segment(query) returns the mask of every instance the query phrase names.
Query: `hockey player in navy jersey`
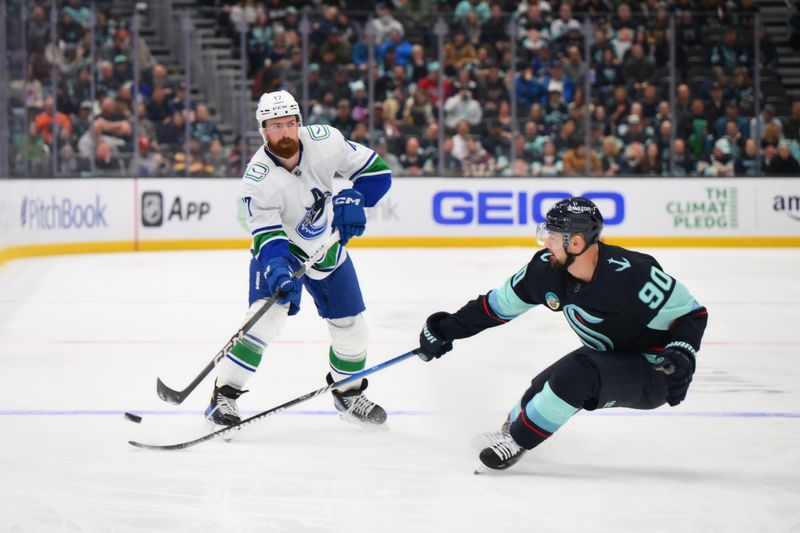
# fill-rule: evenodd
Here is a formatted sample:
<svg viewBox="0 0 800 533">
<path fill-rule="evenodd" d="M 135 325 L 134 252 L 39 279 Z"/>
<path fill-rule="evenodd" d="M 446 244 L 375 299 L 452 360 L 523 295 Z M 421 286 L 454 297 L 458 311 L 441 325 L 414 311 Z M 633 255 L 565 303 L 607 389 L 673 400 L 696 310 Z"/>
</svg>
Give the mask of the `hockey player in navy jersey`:
<svg viewBox="0 0 800 533">
<path fill-rule="evenodd" d="M 390 188 L 391 174 L 387 164 L 372 150 L 347 139 L 335 128 L 325 125 L 303 126 L 299 104 L 286 90 L 262 94 L 257 107 L 256 117 L 264 143 L 250 160 L 243 176 L 243 202 L 248 211 L 248 222 L 252 237 L 248 319 L 262 305 L 263 300 L 280 291 L 284 294 L 218 364 L 216 382 L 206 417 L 216 424 L 226 426 L 238 423 L 240 419 L 237 401 L 249 379 L 259 366 L 264 351 L 285 325 L 287 318 L 299 310 L 302 286 L 310 293 L 320 316 L 327 321 L 331 342 L 328 354 L 330 363 L 329 384 L 364 370 L 367 350 L 367 331 L 363 315 L 365 307 L 354 267 L 345 247 L 348 241 L 363 234 L 366 223 L 365 208 L 374 206 Z M 346 389 L 333 392 L 335 408 L 349 417 L 367 424 L 382 424 L 386 418 L 386 411 L 364 395 L 368 380 L 360 379 Z M 341 239 L 298 280 L 292 279 L 293 272 L 331 235 L 337 229 Z M 333 193 L 333 175 L 346 177 L 353 185 L 337 194 Z"/>
<path fill-rule="evenodd" d="M 707 321 L 707 312 L 681 283 L 666 273 L 655 259 L 647 255 L 599 242 L 603 219 L 597 207 L 586 198 L 576 197 L 560 201 L 547 213 L 546 220 L 537 229 L 537 238 L 545 248 L 536 253 L 530 262 L 498 288 L 469 302 L 455 313 L 437 312 L 429 317 L 420 335 L 419 356 L 427 362 L 451 350 L 453 340 L 472 336 L 488 328 L 501 325 L 542 304 L 554 312 L 561 312 L 584 346 L 567 354 L 536 376 L 518 403 L 514 405 L 500 431 L 488 434 L 491 443 L 480 452 L 479 459 L 490 469 L 504 469 L 514 464 L 527 451 L 547 440 L 578 411 L 617 407 L 652 410 L 666 403 L 673 407 L 684 400 L 695 370 L 697 353 Z"/>
</svg>

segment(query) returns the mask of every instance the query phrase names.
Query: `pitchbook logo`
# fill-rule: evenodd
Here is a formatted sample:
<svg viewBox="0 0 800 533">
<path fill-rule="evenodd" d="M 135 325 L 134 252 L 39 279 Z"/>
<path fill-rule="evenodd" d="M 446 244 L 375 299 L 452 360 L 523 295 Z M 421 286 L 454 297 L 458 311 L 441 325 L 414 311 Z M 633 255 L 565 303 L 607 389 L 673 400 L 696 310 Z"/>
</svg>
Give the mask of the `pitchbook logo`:
<svg viewBox="0 0 800 533">
<path fill-rule="evenodd" d="M 789 217 L 797 221 L 800 221 L 800 196 L 796 195 L 776 195 L 773 200 L 773 210 L 778 213 L 783 212 Z"/>
</svg>

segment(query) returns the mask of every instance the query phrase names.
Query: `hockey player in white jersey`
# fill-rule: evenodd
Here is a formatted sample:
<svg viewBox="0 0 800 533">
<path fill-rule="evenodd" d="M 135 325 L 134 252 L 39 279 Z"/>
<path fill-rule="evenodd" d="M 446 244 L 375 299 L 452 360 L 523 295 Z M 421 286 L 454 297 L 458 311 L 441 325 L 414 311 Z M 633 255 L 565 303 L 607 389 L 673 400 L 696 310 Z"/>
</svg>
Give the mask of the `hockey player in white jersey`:
<svg viewBox="0 0 800 533">
<path fill-rule="evenodd" d="M 299 105 L 286 90 L 262 94 L 255 114 L 265 144 L 252 157 L 243 176 L 243 196 L 252 237 L 248 318 L 268 298 L 280 290 L 284 295 L 229 352 L 218 365 L 216 382 L 206 417 L 217 425 L 233 425 L 240 421 L 237 401 L 249 379 L 259 366 L 264 351 L 285 325 L 287 318 L 299 310 L 302 286 L 311 294 L 320 316 L 327 321 L 330 336 L 328 384 L 338 381 L 366 368 L 367 331 L 363 315 L 365 308 L 354 266 L 344 247 L 351 238 L 362 235 L 366 224 L 365 207 L 373 207 L 384 195 L 391 185 L 391 173 L 388 166 L 373 150 L 348 140 L 335 128 L 325 125 L 303 126 Z M 335 408 L 347 417 L 369 424 L 382 424 L 386 418 L 386 411 L 363 395 L 368 383 L 363 379 L 354 381 L 349 389 L 333 392 Z M 292 274 L 336 229 L 341 238 L 300 280 L 292 280 Z M 353 186 L 333 195 L 334 174 L 348 178 Z"/>
</svg>

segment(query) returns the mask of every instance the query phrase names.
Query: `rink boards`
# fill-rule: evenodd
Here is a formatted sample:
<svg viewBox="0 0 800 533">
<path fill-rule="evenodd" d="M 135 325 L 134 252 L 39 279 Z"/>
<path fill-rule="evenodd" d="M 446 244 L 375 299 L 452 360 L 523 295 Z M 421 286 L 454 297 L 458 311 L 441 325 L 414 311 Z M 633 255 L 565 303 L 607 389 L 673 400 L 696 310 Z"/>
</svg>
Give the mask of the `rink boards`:
<svg viewBox="0 0 800 533">
<path fill-rule="evenodd" d="M 463 246 L 534 245 L 534 228 L 554 201 L 579 194 L 596 202 L 606 218 L 605 235 L 608 241 L 629 246 L 800 246 L 800 179 L 723 179 L 673 178 L 632 179 L 396 178 L 389 193 L 369 213 L 368 232 L 351 246 Z M 145 250 L 243 248 L 249 244 L 245 207 L 240 198 L 240 179 L 128 179 L 76 179 L 0 180 L 0 262 L 19 257 L 55 254 Z M 337 180 L 336 187 L 348 186 L 346 180 Z"/>
</svg>

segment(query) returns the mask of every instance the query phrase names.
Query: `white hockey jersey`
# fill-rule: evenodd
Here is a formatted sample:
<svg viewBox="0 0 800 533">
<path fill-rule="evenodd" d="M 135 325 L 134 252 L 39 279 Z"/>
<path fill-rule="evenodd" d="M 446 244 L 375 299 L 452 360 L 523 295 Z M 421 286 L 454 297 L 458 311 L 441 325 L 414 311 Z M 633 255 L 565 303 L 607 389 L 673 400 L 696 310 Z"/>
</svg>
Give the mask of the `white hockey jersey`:
<svg viewBox="0 0 800 533">
<path fill-rule="evenodd" d="M 248 210 L 248 223 L 253 239 L 252 250 L 253 256 L 262 258 L 282 240 L 288 241 L 289 251 L 303 262 L 331 234 L 333 181 L 334 176 L 338 175 L 354 181 L 362 177 L 389 174 L 388 165 L 372 150 L 346 139 L 338 129 L 325 125 L 313 125 L 299 128 L 300 160 L 292 171 L 287 170 L 262 146 L 251 159 L 243 176 L 243 200 Z M 323 279 L 346 259 L 346 249 L 337 244 L 305 274 L 314 279 Z"/>
</svg>

